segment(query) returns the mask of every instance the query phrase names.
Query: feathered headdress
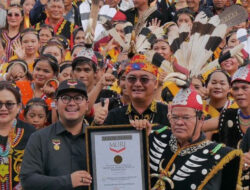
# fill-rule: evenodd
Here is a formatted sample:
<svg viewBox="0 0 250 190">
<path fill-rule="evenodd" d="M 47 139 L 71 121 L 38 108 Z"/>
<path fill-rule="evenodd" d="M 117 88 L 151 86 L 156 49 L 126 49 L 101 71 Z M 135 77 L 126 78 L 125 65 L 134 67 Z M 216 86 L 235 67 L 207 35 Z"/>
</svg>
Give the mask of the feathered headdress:
<svg viewBox="0 0 250 190">
<path fill-rule="evenodd" d="M 249 33 L 250 31 L 245 29 L 239 29 L 237 32 L 237 38 L 240 42 L 241 43 L 245 46 L 244 47 L 241 51 L 240 53 L 236 54 L 236 56 L 235 56 L 240 63 L 242 64 L 246 63 L 245 64 L 249 63 L 250 49 L 250 35 Z"/>
<path fill-rule="evenodd" d="M 178 85 L 182 86 L 186 81 L 181 81 L 187 77 L 190 79 L 203 73 L 218 65 L 227 58 L 236 54 L 243 48 L 243 44 L 238 45 L 232 49 L 226 54 L 210 63 L 206 63 L 212 55 L 215 50 L 219 45 L 222 41 L 226 33 L 227 28 L 245 21 L 247 17 L 246 11 L 242 6 L 235 5 L 228 8 L 220 15 L 216 15 L 210 18 L 202 11 L 196 16 L 191 31 L 189 29 L 187 25 L 183 24 L 179 27 L 174 27 L 169 31 L 168 36 L 168 41 L 175 58 L 176 58 L 176 62 L 171 64 L 175 65 L 174 66 L 174 71 L 178 73 L 171 73 L 171 70 L 165 70 L 170 73 L 165 80 L 175 81 Z M 160 60 L 158 54 L 152 51 L 148 51 L 150 52 L 146 52 L 148 58 L 154 63 L 156 59 Z M 158 60 L 158 66 L 167 69 L 166 65 L 171 65 L 165 59 L 160 62 Z M 189 34 L 191 36 L 188 38 Z"/>
<path fill-rule="evenodd" d="M 104 26 L 110 35 L 119 43 L 122 48 L 122 51 L 134 54 L 137 53 L 142 53 L 146 55 L 149 61 L 171 74 L 167 76 L 166 80 L 179 81 L 180 86 L 181 84 L 180 80 L 183 80 L 197 76 L 207 71 L 216 66 L 221 62 L 229 57 L 234 55 L 241 50 L 243 46 L 242 44 L 232 49 L 226 54 L 210 63 L 207 62 L 215 50 L 222 41 L 226 33 L 227 28 L 245 21 L 248 15 L 243 7 L 236 5 L 234 5 L 224 10 L 220 15 L 218 15 L 208 18 L 204 12 L 200 12 L 195 18 L 192 29 L 190 31 L 189 25 L 183 24 L 179 27 L 175 26 L 168 30 L 169 26 L 174 25 L 174 23 L 167 23 L 159 28 L 151 27 L 146 27 L 145 24 L 141 27 L 143 22 L 134 30 L 132 23 L 126 22 L 124 25 L 124 30 L 125 38 L 122 39 L 110 22 L 103 21 Z M 162 56 L 151 49 L 156 40 L 167 34 L 168 36 L 168 41 L 172 51 L 176 59 L 171 63 L 163 58 Z"/>
<path fill-rule="evenodd" d="M 143 13 L 143 14 L 138 20 L 135 26 L 132 25 L 132 23 L 128 22 L 123 23 L 124 28 L 123 31 L 125 35 L 125 37 L 123 40 L 115 28 L 111 21 L 103 17 L 101 18 L 101 22 L 106 30 L 108 31 L 108 34 L 112 36 L 115 40 L 122 48 L 123 53 L 124 52 L 128 52 L 131 56 L 130 57 L 137 53 L 142 53 L 151 49 L 152 43 L 154 43 L 156 39 L 165 34 L 164 29 L 164 27 L 159 27 L 155 29 L 154 27 L 146 27 L 147 23 L 146 21 L 151 14 L 156 10 L 157 10 L 156 6 L 152 6 Z"/>
</svg>

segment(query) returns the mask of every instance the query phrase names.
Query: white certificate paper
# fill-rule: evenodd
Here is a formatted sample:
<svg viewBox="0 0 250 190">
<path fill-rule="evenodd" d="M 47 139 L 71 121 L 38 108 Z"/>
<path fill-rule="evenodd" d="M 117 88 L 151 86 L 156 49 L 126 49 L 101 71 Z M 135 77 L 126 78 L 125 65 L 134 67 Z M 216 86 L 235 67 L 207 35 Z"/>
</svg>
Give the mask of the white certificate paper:
<svg viewBox="0 0 250 190">
<path fill-rule="evenodd" d="M 94 146 L 94 151 L 92 151 L 93 166 L 93 176 L 97 180 L 95 180 L 93 185 L 95 190 L 144 190 L 145 188 L 144 166 L 144 162 L 142 146 L 142 133 L 133 131 L 119 131 L 119 133 L 115 132 L 109 133 L 111 132 L 93 132 L 91 137 L 93 142 L 92 147 Z"/>
</svg>

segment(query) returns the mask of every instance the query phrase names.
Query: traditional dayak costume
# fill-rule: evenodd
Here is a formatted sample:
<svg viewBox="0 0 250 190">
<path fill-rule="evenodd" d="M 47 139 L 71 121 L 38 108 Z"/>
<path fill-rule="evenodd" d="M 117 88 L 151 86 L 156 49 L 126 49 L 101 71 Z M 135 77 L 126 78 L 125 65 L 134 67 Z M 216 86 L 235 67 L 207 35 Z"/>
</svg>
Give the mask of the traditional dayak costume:
<svg viewBox="0 0 250 190">
<path fill-rule="evenodd" d="M 8 136 L 6 137 L 0 136 L 0 189 L 3 190 L 17 190 L 21 189 L 21 186 L 19 176 L 22 161 L 24 153 L 24 150 L 27 143 L 29 137 L 35 130 L 36 129 L 27 124 L 19 120 L 14 120 L 13 122 L 13 126 Z"/>
<path fill-rule="evenodd" d="M 226 190 L 230 189 L 235 190 L 237 186 L 241 184 L 241 157 L 242 152 L 240 150 L 236 150 L 226 147 L 222 144 L 215 143 L 206 139 L 203 133 L 201 133 L 198 139 L 190 143 L 190 145 L 179 148 L 178 141 L 168 128 L 164 127 L 150 135 L 150 162 L 152 182 L 152 190 L 157 190 L 174 189 L 179 190 L 184 189 L 199 190 L 203 189 L 210 190 L 224 189 Z M 172 107 L 188 107 L 193 108 L 197 111 L 202 111 L 202 98 L 191 88 L 184 89 L 181 89 L 173 101 Z"/>
<path fill-rule="evenodd" d="M 239 141 L 243 138 L 244 134 L 242 130 L 241 125 L 242 122 L 240 118 L 241 118 L 242 113 L 240 109 L 241 108 L 237 109 L 227 109 L 223 110 L 220 116 L 219 123 L 219 141 L 224 143 L 228 146 L 236 148 L 240 147 L 239 146 Z M 244 81 L 249 83 L 250 81 L 250 64 L 247 65 L 242 67 L 237 70 L 232 79 L 232 84 L 236 81 Z M 250 123 L 247 125 L 250 126 Z"/>
<path fill-rule="evenodd" d="M 164 125 L 169 125 L 168 119 L 166 117 L 168 108 L 167 105 L 157 102 L 153 100 L 147 109 L 141 114 L 139 114 L 133 106 L 133 104 L 131 103 L 125 106 L 111 110 L 108 115 L 106 121 L 105 119 L 105 124 L 113 124 L 111 125 L 120 124 L 130 124 L 129 120 L 144 119 L 146 119 L 150 121 L 150 123 L 156 123 Z M 157 77 L 158 73 L 158 68 L 147 60 L 144 55 L 140 54 L 137 54 L 133 56 L 133 57 L 130 61 L 126 67 L 125 72 L 127 74 L 132 71 L 136 71 L 140 70 L 148 72 L 152 74 L 156 77 Z"/>
<path fill-rule="evenodd" d="M 150 135 L 150 162 L 152 182 L 152 190 L 177 189 L 175 190 L 200 189 L 212 190 L 221 189 L 235 189 L 241 187 L 241 158 L 242 152 L 239 150 L 234 150 L 222 144 L 215 143 L 205 139 L 204 135 L 201 133 L 198 139 L 193 142 L 191 138 L 188 146 L 180 148 L 178 144 L 178 139 L 174 136 L 170 130 L 165 127 Z M 181 25 L 180 28 L 175 28 L 169 33 L 168 38 L 171 49 L 178 63 L 175 72 L 178 71 L 179 73 L 170 73 L 165 79 L 165 81 L 173 81 L 179 86 L 185 87 L 181 89 L 173 100 L 172 107 L 187 107 L 195 109 L 197 114 L 203 110 L 203 104 L 201 96 L 197 94 L 192 87 L 188 88 L 191 78 L 199 75 L 209 70 L 218 64 L 220 60 L 216 60 L 209 64 L 207 62 L 226 34 L 227 27 L 231 26 L 232 22 L 225 18 L 216 16 L 208 19 L 204 12 L 200 12 L 195 19 L 188 42 L 186 39 L 190 32 L 185 25 Z M 165 60 L 157 64 L 164 69 L 170 68 L 170 65 Z M 156 59 L 156 54 L 149 54 L 150 61 Z M 189 82 L 186 81 L 187 70 Z M 230 51 L 231 55 L 237 53 Z M 195 117 L 197 122 L 198 116 Z"/>
<path fill-rule="evenodd" d="M 15 36 L 11 38 L 8 35 L 8 31 L 3 31 L 1 35 L 2 35 L 2 37 L 6 44 L 6 49 L 5 47 L 6 54 L 6 58 L 7 62 L 10 58 L 10 57 L 14 55 L 14 51 L 12 49 L 14 41 L 15 42 L 20 39 L 20 33 L 19 33 Z"/>
<path fill-rule="evenodd" d="M 62 35 L 66 37 L 70 42 L 71 47 L 73 47 L 73 30 L 74 30 L 76 26 L 75 24 L 68 21 L 63 18 L 61 18 L 58 22 L 56 26 L 54 28 L 54 33 L 57 35 Z M 46 18 L 45 21 L 42 21 L 36 24 L 35 27 L 36 30 L 40 30 L 40 26 L 43 24 L 45 24 L 50 25 L 49 20 L 49 18 Z"/>
</svg>

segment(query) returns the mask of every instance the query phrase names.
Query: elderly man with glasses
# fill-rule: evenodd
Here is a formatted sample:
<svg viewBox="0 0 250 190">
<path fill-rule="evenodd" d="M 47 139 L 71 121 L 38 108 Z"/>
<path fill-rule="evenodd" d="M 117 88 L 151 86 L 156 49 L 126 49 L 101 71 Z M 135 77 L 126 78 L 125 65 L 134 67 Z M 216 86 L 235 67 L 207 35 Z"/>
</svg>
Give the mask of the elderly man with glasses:
<svg viewBox="0 0 250 190">
<path fill-rule="evenodd" d="M 173 100 L 171 110 L 168 116 L 171 124 L 171 130 L 165 127 L 156 131 L 150 135 L 150 161 L 152 185 L 152 190 L 160 189 L 165 190 L 165 189 L 206 190 L 234 190 L 240 188 L 241 170 L 241 158 L 242 152 L 239 150 L 234 150 L 228 147 L 223 144 L 219 144 L 206 139 L 201 130 L 204 121 L 202 101 L 201 96 L 197 94 L 193 87 L 181 89 Z"/>
<path fill-rule="evenodd" d="M 29 140 L 28 144 L 25 150 L 25 154 L 21 170 L 21 182 L 22 186 L 25 190 L 54 189 L 52 190 L 61 189 L 67 190 L 72 189 L 79 189 L 87 190 L 92 181 L 91 175 L 87 172 L 85 142 L 85 133 L 84 116 L 88 108 L 88 99 L 86 87 L 82 82 L 73 79 L 69 79 L 62 82 L 59 86 L 56 95 L 56 107 L 59 117 L 59 121 L 46 128 L 36 132 Z"/>
</svg>

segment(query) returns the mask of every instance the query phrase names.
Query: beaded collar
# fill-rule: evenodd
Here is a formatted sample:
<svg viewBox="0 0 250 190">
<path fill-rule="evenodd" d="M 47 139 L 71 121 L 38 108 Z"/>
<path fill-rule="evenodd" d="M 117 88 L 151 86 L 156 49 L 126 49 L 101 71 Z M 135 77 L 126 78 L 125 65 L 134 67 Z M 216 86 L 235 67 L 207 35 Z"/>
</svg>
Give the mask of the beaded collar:
<svg viewBox="0 0 250 190">
<path fill-rule="evenodd" d="M 184 156 L 188 154 L 191 154 L 195 152 L 200 149 L 201 149 L 207 146 L 213 142 L 211 141 L 207 140 L 203 140 L 197 143 L 193 144 L 191 144 L 191 145 L 187 147 L 182 150 L 181 151 L 179 154 L 180 156 Z M 171 135 L 169 143 L 171 151 L 174 153 L 178 151 L 179 148 L 178 145 L 176 137 L 173 135 Z"/>
<path fill-rule="evenodd" d="M 250 119 L 250 115 L 245 116 L 239 108 L 238 112 L 241 118 L 242 117 L 244 119 Z"/>
</svg>

